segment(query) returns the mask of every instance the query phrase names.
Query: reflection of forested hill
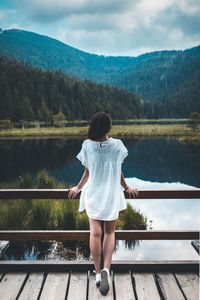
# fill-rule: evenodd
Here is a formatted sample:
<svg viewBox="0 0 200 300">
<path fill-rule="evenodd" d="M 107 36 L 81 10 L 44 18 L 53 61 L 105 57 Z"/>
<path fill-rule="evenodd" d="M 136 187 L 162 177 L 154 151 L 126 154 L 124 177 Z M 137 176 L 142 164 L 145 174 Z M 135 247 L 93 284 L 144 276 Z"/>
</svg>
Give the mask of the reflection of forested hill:
<svg viewBox="0 0 200 300">
<path fill-rule="evenodd" d="M 124 161 L 122 168 L 125 178 L 136 177 L 145 181 L 160 182 L 179 182 L 198 187 L 200 187 L 200 175 L 199 171 L 200 159 L 200 145 L 196 144 L 185 144 L 179 143 L 176 139 L 166 138 L 147 138 L 139 140 L 125 139 L 123 141 L 128 150 L 129 155 Z M 42 169 L 46 169 L 51 174 L 55 176 L 58 180 L 70 183 L 76 183 L 80 180 L 83 167 L 75 157 L 81 148 L 82 140 L 78 139 L 60 139 L 38 139 L 14 140 L 0 141 L 0 182 L 11 181 L 17 179 L 18 175 L 22 176 L 27 173 L 35 174 Z"/>
<path fill-rule="evenodd" d="M 12 181 L 18 179 L 19 176 L 23 176 L 25 174 L 34 174 L 38 172 L 42 169 L 46 169 L 50 172 L 53 170 L 60 170 L 64 167 L 70 165 L 72 161 L 75 161 L 75 155 L 80 150 L 82 141 L 78 139 L 58 139 L 25 139 L 24 141 L 20 139 L 14 140 L 0 141 L 0 182 Z M 73 179 L 77 172 L 80 173 L 80 171 L 76 170 L 76 165 L 72 170 L 67 172 L 68 173 L 70 172 Z M 66 181 L 69 178 L 61 178 L 58 176 L 60 180 Z"/>
<path fill-rule="evenodd" d="M 76 49 L 49 37 L 21 30 L 4 30 L 0 35 L 0 54 L 13 57 L 26 62 L 34 66 L 54 70 L 60 70 L 66 74 L 74 75 L 83 79 L 91 80 L 100 83 L 107 83 L 136 93 L 152 101 L 159 102 L 159 106 L 154 113 L 162 117 L 185 117 L 193 111 L 200 111 L 200 89 L 199 85 L 200 79 L 200 46 L 183 51 L 165 51 L 149 53 L 135 57 L 109 57 L 90 54 Z"/>
<path fill-rule="evenodd" d="M 124 175 L 127 177 L 136 177 L 145 181 L 160 182 L 179 182 L 198 187 L 200 187 L 200 175 L 198 167 L 200 164 L 200 145 L 196 144 L 186 144 L 178 142 L 176 139 L 168 138 L 147 138 L 136 141 L 133 141 L 128 139 L 123 141 L 128 149 L 129 154 L 124 163 Z"/>
</svg>

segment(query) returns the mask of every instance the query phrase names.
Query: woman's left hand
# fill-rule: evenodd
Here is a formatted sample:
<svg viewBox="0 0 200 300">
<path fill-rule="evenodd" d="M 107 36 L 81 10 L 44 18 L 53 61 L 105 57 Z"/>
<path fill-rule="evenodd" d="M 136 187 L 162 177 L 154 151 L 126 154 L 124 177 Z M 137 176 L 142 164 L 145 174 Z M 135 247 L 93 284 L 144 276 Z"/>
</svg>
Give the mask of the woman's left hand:
<svg viewBox="0 0 200 300">
<path fill-rule="evenodd" d="M 131 187 L 129 187 L 125 189 L 125 192 L 128 193 L 130 199 L 133 198 L 137 198 L 139 194 L 139 193 L 138 189 L 135 189 Z"/>
<path fill-rule="evenodd" d="M 78 193 L 82 191 L 80 190 L 82 189 L 78 188 L 78 186 L 76 186 L 74 187 L 69 190 L 68 197 L 70 199 L 75 198 Z"/>
</svg>

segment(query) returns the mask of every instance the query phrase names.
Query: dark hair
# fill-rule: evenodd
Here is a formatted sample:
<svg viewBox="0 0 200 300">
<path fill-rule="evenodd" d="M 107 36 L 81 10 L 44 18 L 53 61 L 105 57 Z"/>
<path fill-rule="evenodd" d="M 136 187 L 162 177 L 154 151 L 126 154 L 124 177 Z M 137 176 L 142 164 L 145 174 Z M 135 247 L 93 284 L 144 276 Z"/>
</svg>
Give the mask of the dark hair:
<svg viewBox="0 0 200 300">
<path fill-rule="evenodd" d="M 88 132 L 88 138 L 92 140 L 98 140 L 109 132 L 111 128 L 112 122 L 110 115 L 108 112 L 101 111 L 96 113 L 92 116 L 92 117 L 90 121 Z"/>
</svg>

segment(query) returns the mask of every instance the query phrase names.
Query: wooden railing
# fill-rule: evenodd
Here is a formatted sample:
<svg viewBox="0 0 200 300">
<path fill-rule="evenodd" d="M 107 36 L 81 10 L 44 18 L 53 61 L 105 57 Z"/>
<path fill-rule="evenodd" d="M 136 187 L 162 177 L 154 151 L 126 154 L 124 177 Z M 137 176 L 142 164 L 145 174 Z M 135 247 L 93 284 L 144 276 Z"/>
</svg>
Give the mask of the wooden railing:
<svg viewBox="0 0 200 300">
<path fill-rule="evenodd" d="M 0 199 L 68 199 L 68 196 L 69 190 L 65 189 L 0 189 Z M 200 199 L 200 189 L 193 189 L 189 190 L 140 190 L 137 199 L 193 199 Z M 124 192 L 125 198 L 129 199 L 128 193 Z M 80 199 L 80 194 L 81 193 L 77 194 L 76 199 Z"/>
<path fill-rule="evenodd" d="M 89 230 L 19 230 L 0 230 L 0 240 L 14 241 L 21 240 L 89 240 Z M 117 240 L 194 240 L 199 238 L 199 230 L 117 230 L 115 235 Z M 8 201 L 12 199 L 64 199 L 68 200 L 68 194 L 69 190 L 63 189 L 0 189 L 0 199 L 7 199 Z M 140 199 L 155 199 L 159 200 L 168 199 L 193 199 L 200 200 L 200 189 L 194 189 L 190 190 L 140 190 L 138 198 L 133 200 L 137 201 Z M 9 270 L 14 270 L 18 268 L 24 269 L 35 270 L 40 266 L 43 270 L 49 269 L 53 265 L 55 271 L 55 263 L 49 262 L 45 262 L 42 268 L 41 263 L 35 262 L 12 262 L 0 261 L 0 267 Z M 157 268 L 161 270 L 164 264 L 168 268 L 172 267 L 178 270 L 197 270 L 198 266 L 198 261 L 185 261 L 184 268 L 179 261 L 174 267 L 174 262 L 169 262 L 165 261 L 157 264 Z M 145 268 L 143 263 L 134 262 L 134 269 L 137 264 L 138 270 L 152 270 L 152 263 L 150 262 L 145 263 Z M 129 262 L 125 263 L 119 262 L 120 267 L 129 268 L 133 262 Z M 58 270 L 63 270 L 64 266 L 62 262 L 57 263 Z M 79 268 L 75 265 L 65 262 L 65 268 L 67 264 L 73 269 Z M 80 263 L 81 268 L 85 269 L 85 262 Z M 129 198 L 128 194 L 124 192 L 126 200 Z M 89 262 L 87 267 L 93 268 Z M 78 194 L 76 198 L 77 199 L 81 196 Z"/>
<path fill-rule="evenodd" d="M 0 232 L 0 240 L 89 240 L 89 230 L 62 230 L 58 231 L 48 230 L 37 230 L 29 231 L 31 230 L 20 231 L 4 230 Z M 198 239 L 199 235 L 199 230 L 116 230 L 116 239 L 125 240 L 187 240 Z M 64 199 L 68 200 L 68 194 L 69 190 L 61 189 L 0 189 L 0 199 Z M 156 199 L 160 200 L 165 199 L 200 199 L 200 189 L 196 189 L 192 190 L 139 190 L 139 196 L 135 201 L 139 199 Z M 127 193 L 124 193 L 127 200 L 129 197 Z M 80 196 L 80 192 L 76 198 L 77 200 Z"/>
</svg>

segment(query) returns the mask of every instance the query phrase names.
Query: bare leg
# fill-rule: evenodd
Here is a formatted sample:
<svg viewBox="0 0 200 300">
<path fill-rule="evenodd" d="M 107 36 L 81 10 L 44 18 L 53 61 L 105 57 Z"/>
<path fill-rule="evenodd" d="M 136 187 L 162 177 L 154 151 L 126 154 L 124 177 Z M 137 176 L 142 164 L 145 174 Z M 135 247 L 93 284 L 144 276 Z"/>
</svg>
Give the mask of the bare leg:
<svg viewBox="0 0 200 300">
<path fill-rule="evenodd" d="M 102 221 L 89 218 L 90 228 L 90 249 L 93 259 L 95 267 L 96 273 L 100 273 L 101 269 L 101 265 L 100 267 L 101 261 L 101 241 L 102 231 L 101 222 Z"/>
<path fill-rule="evenodd" d="M 103 251 L 104 264 L 104 268 L 110 269 L 112 258 L 112 254 L 114 249 L 115 243 L 115 220 L 113 221 L 104 221 L 104 235 L 102 251 Z"/>
</svg>

